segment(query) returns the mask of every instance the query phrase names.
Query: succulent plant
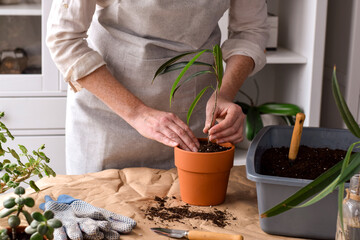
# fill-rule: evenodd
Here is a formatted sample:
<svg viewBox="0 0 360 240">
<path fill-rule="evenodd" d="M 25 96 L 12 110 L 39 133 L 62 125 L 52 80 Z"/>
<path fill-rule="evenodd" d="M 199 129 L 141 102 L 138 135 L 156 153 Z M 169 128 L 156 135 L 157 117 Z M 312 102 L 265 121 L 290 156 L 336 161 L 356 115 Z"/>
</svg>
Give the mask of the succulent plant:
<svg viewBox="0 0 360 240">
<path fill-rule="evenodd" d="M 49 239 L 54 239 L 53 233 L 55 228 L 58 228 L 62 226 L 62 224 L 60 220 L 54 218 L 54 213 L 51 211 L 45 211 L 43 214 L 39 212 L 34 212 L 31 214 L 23 208 L 27 207 L 32 208 L 35 204 L 34 198 L 28 197 L 24 197 L 21 195 L 25 194 L 25 190 L 22 186 L 16 187 L 14 192 L 17 197 L 10 197 L 3 201 L 4 209 L 0 213 L 0 218 L 8 217 L 8 224 L 11 229 L 12 239 L 16 239 L 16 228 L 21 224 L 20 215 L 21 214 L 24 216 L 28 224 L 29 225 L 25 228 L 25 232 L 30 235 L 30 240 L 41 240 L 45 235 Z M 9 239 L 6 228 L 0 231 L 0 240 Z"/>
</svg>

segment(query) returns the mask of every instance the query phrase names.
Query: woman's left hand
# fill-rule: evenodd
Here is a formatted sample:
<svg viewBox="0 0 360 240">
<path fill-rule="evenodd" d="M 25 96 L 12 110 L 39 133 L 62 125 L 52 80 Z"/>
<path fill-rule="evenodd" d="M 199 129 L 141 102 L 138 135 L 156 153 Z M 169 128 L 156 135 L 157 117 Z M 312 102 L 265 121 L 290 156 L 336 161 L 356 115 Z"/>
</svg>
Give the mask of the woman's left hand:
<svg viewBox="0 0 360 240">
<path fill-rule="evenodd" d="M 215 117 L 217 124 L 210 128 L 210 124 L 212 119 L 212 114 L 214 105 L 215 97 L 214 93 L 207 103 L 206 112 L 206 116 L 205 127 L 203 130 L 203 132 L 209 135 L 209 140 L 214 140 L 218 143 L 230 142 L 234 144 L 243 141 L 243 131 L 245 116 L 240 106 L 225 98 L 221 96 L 218 96 L 217 105 L 215 112 Z"/>
</svg>

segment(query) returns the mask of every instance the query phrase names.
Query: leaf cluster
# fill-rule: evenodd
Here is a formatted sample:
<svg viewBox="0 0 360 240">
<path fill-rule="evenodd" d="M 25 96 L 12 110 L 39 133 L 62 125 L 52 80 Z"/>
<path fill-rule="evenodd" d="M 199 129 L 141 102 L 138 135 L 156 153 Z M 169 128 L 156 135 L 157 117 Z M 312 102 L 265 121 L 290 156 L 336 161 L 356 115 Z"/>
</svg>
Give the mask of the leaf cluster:
<svg viewBox="0 0 360 240">
<path fill-rule="evenodd" d="M 18 197 L 10 197 L 6 199 L 3 203 L 4 209 L 0 211 L 0 218 L 8 217 L 8 224 L 11 229 L 13 234 L 12 239 L 16 239 L 15 233 L 15 229 L 20 225 L 21 221 L 19 216 L 22 214 L 26 220 L 29 225 L 25 228 L 25 232 L 30 235 L 31 235 L 30 240 L 41 240 L 45 236 L 49 239 L 54 239 L 54 229 L 63 226 L 60 220 L 54 218 L 54 213 L 51 211 L 46 211 L 42 214 L 39 212 L 34 212 L 31 214 L 26 210 L 24 208 L 25 206 L 30 208 L 35 205 L 34 199 L 30 197 L 25 197 L 21 196 L 25 193 L 25 189 L 20 186 L 16 187 L 14 192 Z M 9 239 L 6 228 L 0 231 L 0 240 Z"/>
<path fill-rule="evenodd" d="M 221 86 L 224 71 L 223 69 L 222 54 L 221 49 L 219 45 L 215 45 L 212 50 L 208 49 L 184 53 L 176 56 L 172 58 L 160 66 L 157 70 L 153 78 L 152 83 L 157 76 L 161 75 L 177 70 L 181 70 L 181 71 L 171 87 L 169 100 L 171 105 L 173 99 L 175 94 L 180 87 L 186 83 L 192 80 L 201 75 L 210 74 L 214 74 L 216 77 L 216 82 L 217 86 L 215 87 L 211 85 L 204 87 L 197 95 L 190 106 L 188 110 L 187 117 L 187 124 L 188 124 L 193 111 L 196 105 L 208 88 L 212 88 L 216 93 L 216 97 Z M 185 74 L 189 69 L 193 65 L 203 66 L 207 67 L 206 69 L 193 73 L 182 81 L 181 80 Z M 211 53 L 214 58 L 214 63 L 212 64 L 207 63 L 198 61 L 196 60 L 205 53 Z M 177 62 L 181 59 L 187 56 L 193 54 L 197 54 L 189 61 Z M 215 99 L 214 112 L 216 108 L 217 99 Z"/>
<path fill-rule="evenodd" d="M 10 140 L 14 140 L 14 137 L 4 123 L 0 121 L 0 157 L 4 158 L 0 162 L 0 171 L 1 175 L 0 180 L 0 193 L 3 193 L 10 189 L 18 186 L 22 182 L 29 184 L 35 191 L 40 191 L 33 180 L 27 182 L 26 180 L 34 176 L 39 176 L 37 177 L 42 178 L 44 174 L 49 177 L 51 176 L 55 177 L 57 175 L 53 170 L 48 164 L 50 160 L 43 151 L 45 145 L 40 146 L 37 150 L 33 150 L 31 154 L 25 146 L 18 144 L 19 149 L 17 151 L 9 147 L 5 147 L 5 144 Z M 4 117 L 4 112 L 0 112 L 0 118 Z M 21 158 L 27 160 L 23 162 Z M 13 161 L 10 160 L 11 157 Z"/>
<path fill-rule="evenodd" d="M 342 204 L 344 196 L 344 184 L 355 174 L 360 171 L 360 152 L 353 152 L 354 148 L 360 146 L 360 128 L 351 113 L 341 93 L 336 76 L 336 68 L 334 67 L 332 79 L 332 89 L 337 107 L 344 121 L 351 133 L 359 139 L 359 141 L 355 142 L 349 146 L 347 153 L 344 159 L 321 175 L 313 181 L 282 202 L 262 214 L 261 217 L 269 217 L 277 215 L 293 208 L 306 207 L 319 201 L 331 193 L 338 187 L 338 209 L 342 227 L 343 225 L 343 221 Z M 307 199 L 312 197 L 309 201 Z"/>
</svg>

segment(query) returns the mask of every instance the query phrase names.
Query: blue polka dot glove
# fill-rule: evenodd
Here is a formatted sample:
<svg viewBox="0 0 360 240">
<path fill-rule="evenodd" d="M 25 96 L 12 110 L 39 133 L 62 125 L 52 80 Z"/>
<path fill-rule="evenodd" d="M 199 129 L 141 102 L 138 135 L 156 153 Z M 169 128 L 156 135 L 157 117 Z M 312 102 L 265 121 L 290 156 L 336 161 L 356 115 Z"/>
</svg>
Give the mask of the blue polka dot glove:
<svg viewBox="0 0 360 240">
<path fill-rule="evenodd" d="M 65 240 L 67 237 L 73 240 L 82 239 L 106 239 L 113 240 L 121 238 L 119 233 L 129 233 L 136 226 L 136 222 L 130 218 L 116 214 L 105 209 L 95 207 L 82 200 L 75 199 L 68 195 L 60 195 L 56 202 L 49 196 L 45 196 L 45 203 L 40 204 L 40 208 L 43 210 L 52 210 L 57 218 L 63 222 L 63 228 L 55 229 L 54 236 L 55 240 Z"/>
</svg>

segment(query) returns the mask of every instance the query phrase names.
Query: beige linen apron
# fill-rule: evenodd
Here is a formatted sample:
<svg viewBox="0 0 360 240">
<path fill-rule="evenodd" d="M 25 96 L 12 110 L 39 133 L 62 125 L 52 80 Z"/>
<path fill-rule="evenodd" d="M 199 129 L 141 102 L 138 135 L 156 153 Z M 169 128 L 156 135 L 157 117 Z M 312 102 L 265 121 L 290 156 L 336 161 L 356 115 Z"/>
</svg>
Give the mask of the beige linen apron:
<svg viewBox="0 0 360 240">
<path fill-rule="evenodd" d="M 176 93 L 173 105 L 169 108 L 169 95 L 171 86 L 179 71 L 160 76 L 152 85 L 151 81 L 156 69 L 168 59 L 183 52 L 207 48 L 211 48 L 215 44 L 220 42 L 220 31 L 218 27 L 218 21 L 229 6 L 229 0 L 118 0 L 104 8 L 97 8 L 92 23 L 88 32 L 89 36 L 88 41 L 90 46 L 102 55 L 109 69 L 118 81 L 149 106 L 160 110 L 174 112 L 185 122 L 188 108 L 198 92 L 211 81 L 214 86 L 214 78 L 210 75 L 206 75 L 186 85 Z M 79 174 L 113 168 L 138 167 L 148 167 L 165 169 L 174 167 L 173 156 L 173 149 L 155 141 L 143 137 L 134 129 L 89 92 L 84 89 L 77 93 L 69 93 L 68 100 L 66 135 L 67 161 L 67 174 Z M 202 136 L 202 130 L 204 126 L 206 101 L 212 91 L 208 91 L 207 95 L 198 104 L 190 121 L 190 127 L 198 137 Z M 213 59 L 210 54 L 206 54 L 201 60 L 212 63 Z M 194 67 L 191 72 L 199 71 L 205 67 Z"/>
</svg>

